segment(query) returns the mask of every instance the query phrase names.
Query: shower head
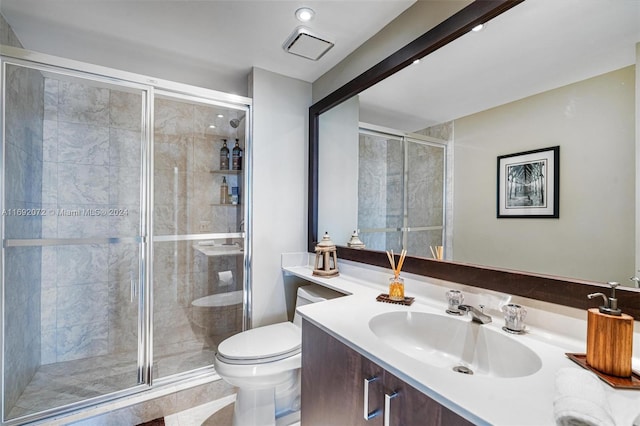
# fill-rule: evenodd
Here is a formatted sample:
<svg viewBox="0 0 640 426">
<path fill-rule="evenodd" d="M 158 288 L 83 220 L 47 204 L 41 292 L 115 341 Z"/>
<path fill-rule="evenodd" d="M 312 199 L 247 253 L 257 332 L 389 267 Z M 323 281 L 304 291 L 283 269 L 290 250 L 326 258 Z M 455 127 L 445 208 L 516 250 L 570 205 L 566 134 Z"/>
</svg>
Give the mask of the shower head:
<svg viewBox="0 0 640 426">
<path fill-rule="evenodd" d="M 246 117 L 244 115 L 239 118 L 235 118 L 231 120 L 230 120 L 229 124 L 234 128 L 238 128 L 238 125 L 239 127 L 241 121 Z"/>
</svg>

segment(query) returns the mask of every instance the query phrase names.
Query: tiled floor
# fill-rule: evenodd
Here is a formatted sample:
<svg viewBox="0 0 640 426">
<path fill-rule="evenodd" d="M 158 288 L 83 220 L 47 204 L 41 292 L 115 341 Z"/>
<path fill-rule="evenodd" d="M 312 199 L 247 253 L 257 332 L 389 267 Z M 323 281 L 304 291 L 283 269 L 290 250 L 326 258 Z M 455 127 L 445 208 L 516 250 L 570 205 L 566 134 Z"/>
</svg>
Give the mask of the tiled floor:
<svg viewBox="0 0 640 426">
<path fill-rule="evenodd" d="M 15 405 L 9 412 L 8 418 L 15 418 L 129 388 L 137 385 L 137 354 L 119 354 L 101 356 L 41 366 Z M 211 364 L 215 354 L 215 348 L 203 347 L 202 342 L 191 342 L 167 349 L 163 347 L 164 356 L 158 356 L 154 365 L 154 377 L 165 377 Z"/>
<path fill-rule="evenodd" d="M 235 399 L 235 395 L 231 395 L 224 398 L 201 405 L 169 416 L 165 417 L 165 426 L 231 426 Z M 276 426 L 300 426 L 299 417 L 299 413 L 294 413 L 287 416 L 277 419 Z"/>
<path fill-rule="evenodd" d="M 232 422 L 232 417 L 235 398 L 235 394 L 227 397 L 192 408 L 169 416 L 165 417 L 165 426 L 231 426 Z"/>
</svg>

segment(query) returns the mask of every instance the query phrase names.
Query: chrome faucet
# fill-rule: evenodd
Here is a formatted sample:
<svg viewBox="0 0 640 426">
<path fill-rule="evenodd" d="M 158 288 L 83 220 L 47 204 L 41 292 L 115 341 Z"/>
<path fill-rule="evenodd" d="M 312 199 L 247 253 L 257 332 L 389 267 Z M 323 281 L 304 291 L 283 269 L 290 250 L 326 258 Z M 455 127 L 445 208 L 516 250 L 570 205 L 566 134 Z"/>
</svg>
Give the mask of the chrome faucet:
<svg viewBox="0 0 640 426">
<path fill-rule="evenodd" d="M 492 320 L 491 316 L 485 314 L 480 310 L 472 306 L 463 304 L 458 306 L 458 309 L 463 312 L 465 312 L 471 315 L 473 321 L 482 324 L 487 324 L 493 321 Z M 483 305 L 479 305 L 482 310 L 484 307 Z"/>
</svg>

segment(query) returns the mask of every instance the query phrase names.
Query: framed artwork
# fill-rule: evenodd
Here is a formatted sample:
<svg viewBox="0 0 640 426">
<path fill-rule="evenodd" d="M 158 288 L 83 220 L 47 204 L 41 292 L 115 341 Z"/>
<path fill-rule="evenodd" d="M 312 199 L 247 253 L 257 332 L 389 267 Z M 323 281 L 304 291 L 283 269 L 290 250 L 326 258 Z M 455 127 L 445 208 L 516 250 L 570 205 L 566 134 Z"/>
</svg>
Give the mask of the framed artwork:
<svg viewBox="0 0 640 426">
<path fill-rule="evenodd" d="M 497 218 L 559 218 L 559 146 L 500 156 L 497 159 Z"/>
</svg>

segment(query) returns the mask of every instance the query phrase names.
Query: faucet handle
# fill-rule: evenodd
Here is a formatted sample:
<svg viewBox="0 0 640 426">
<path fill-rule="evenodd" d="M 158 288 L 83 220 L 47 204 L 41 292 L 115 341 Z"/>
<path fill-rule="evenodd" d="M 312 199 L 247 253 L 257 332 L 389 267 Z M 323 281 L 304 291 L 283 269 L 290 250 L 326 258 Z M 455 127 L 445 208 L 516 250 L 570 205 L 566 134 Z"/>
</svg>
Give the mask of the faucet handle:
<svg viewBox="0 0 640 426">
<path fill-rule="evenodd" d="M 450 290 L 446 292 L 446 295 L 448 306 L 446 310 L 447 313 L 453 315 L 463 315 L 463 312 L 458 307 L 463 304 L 464 300 L 464 296 L 461 291 L 457 290 Z"/>
<path fill-rule="evenodd" d="M 503 328 L 504 331 L 515 334 L 521 334 L 525 332 L 525 327 L 524 320 L 526 317 L 527 312 L 525 308 L 518 304 L 510 303 L 503 306 L 501 310 L 504 312 L 505 325 Z"/>
</svg>

